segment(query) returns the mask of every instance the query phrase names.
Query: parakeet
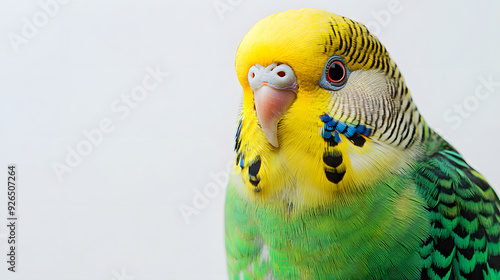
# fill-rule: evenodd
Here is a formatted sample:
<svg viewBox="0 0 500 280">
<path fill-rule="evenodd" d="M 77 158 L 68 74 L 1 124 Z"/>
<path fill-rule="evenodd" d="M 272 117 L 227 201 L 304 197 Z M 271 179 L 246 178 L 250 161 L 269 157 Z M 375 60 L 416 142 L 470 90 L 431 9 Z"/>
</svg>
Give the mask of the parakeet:
<svg viewBox="0 0 500 280">
<path fill-rule="evenodd" d="M 237 49 L 235 67 L 243 92 L 243 103 L 237 126 L 235 141 L 236 160 L 226 193 L 225 220 L 225 239 L 229 279 L 500 279 L 500 206 L 498 197 L 482 175 L 468 165 L 456 150 L 426 124 L 411 97 L 401 73 L 384 46 L 362 24 L 323 10 L 308 8 L 281 12 L 262 19 L 245 36 Z"/>
</svg>

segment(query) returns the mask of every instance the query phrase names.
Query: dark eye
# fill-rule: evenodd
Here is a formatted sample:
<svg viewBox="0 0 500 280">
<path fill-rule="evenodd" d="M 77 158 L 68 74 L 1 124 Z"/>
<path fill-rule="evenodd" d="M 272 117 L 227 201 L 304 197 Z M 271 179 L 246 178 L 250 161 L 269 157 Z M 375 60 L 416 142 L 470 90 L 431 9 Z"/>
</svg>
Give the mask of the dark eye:
<svg viewBox="0 0 500 280">
<path fill-rule="evenodd" d="M 339 90 L 344 87 L 347 82 L 350 72 L 346 64 L 342 58 L 337 55 L 332 55 L 327 61 L 324 67 L 324 70 L 319 82 L 320 86 L 325 89 L 334 91 Z"/>
<path fill-rule="evenodd" d="M 333 83 L 340 83 L 345 79 L 346 75 L 346 71 L 344 65 L 339 61 L 333 61 L 330 65 L 327 73 L 329 81 Z"/>
</svg>

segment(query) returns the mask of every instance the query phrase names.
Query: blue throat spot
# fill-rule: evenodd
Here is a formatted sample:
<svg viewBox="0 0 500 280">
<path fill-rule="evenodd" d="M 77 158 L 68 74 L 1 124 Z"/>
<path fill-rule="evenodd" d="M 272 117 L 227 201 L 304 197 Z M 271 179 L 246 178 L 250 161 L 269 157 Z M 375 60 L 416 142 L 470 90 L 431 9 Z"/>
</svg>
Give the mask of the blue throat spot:
<svg viewBox="0 0 500 280">
<path fill-rule="evenodd" d="M 244 168 L 244 157 L 245 157 L 244 153 L 243 153 L 240 158 L 240 160 L 239 164 L 240 168 Z"/>
<path fill-rule="evenodd" d="M 348 124 L 343 122 L 337 121 L 327 114 L 325 114 L 319 117 L 323 123 L 324 121 L 324 125 L 321 129 L 321 135 L 325 140 L 329 141 L 333 140 L 336 144 L 341 142 L 340 134 L 342 134 L 352 141 L 355 144 L 360 142 L 359 139 L 361 135 L 370 136 L 371 132 L 372 132 L 371 128 L 361 124 L 355 125 Z M 332 139 L 330 138 L 335 137 Z"/>
</svg>

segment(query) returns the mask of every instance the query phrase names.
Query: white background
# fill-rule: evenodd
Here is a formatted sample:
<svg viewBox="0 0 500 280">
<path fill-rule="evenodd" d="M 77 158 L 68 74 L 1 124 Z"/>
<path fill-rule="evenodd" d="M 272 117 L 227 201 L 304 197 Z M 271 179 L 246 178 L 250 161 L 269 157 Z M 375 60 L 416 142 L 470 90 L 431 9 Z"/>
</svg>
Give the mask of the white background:
<svg viewBox="0 0 500 280">
<path fill-rule="evenodd" d="M 0 279 L 114 279 L 226 279 L 223 227 L 224 187 L 218 187 L 218 180 L 226 175 L 226 164 L 233 160 L 232 147 L 241 92 L 234 70 L 234 55 L 240 40 L 257 20 L 278 11 L 308 6 L 325 9 L 363 23 L 376 33 L 402 71 L 414 99 L 428 123 L 439 130 L 496 189 L 500 190 L 499 157 L 498 140 L 500 136 L 500 85 L 495 85 L 482 100 L 473 95 L 483 79 L 500 82 L 499 4 L 464 1 L 272 1 L 161 1 L 157 0 L 129 1 L 70 1 L 59 8 L 47 22 L 18 45 L 11 42 L 13 34 L 20 36 L 26 23 L 44 12 L 38 1 L 3 0 L 0 10 L 0 132 L 0 224 Z M 18 273 L 7 272 L 7 206 L 7 166 L 10 162 L 18 165 Z M 86 139 L 81 130 L 95 130 L 104 119 L 111 121 L 114 131 L 104 134 L 101 142 L 69 172 L 62 174 L 61 182 L 52 168 L 55 161 L 66 165 L 67 148 L 74 149 Z M 110 107 L 124 95 L 129 96 L 155 66 L 170 74 L 125 116 Z M 197 208 L 198 214 L 183 218 L 180 209 L 182 205 L 192 207 L 197 193 L 205 190 L 212 191 L 213 196 Z M 468 116 L 461 116 L 453 110 L 457 105 L 466 105 Z M 213 4 L 229 4 L 230 10 L 218 14 Z M 396 3 L 388 19 L 390 3 Z"/>
</svg>

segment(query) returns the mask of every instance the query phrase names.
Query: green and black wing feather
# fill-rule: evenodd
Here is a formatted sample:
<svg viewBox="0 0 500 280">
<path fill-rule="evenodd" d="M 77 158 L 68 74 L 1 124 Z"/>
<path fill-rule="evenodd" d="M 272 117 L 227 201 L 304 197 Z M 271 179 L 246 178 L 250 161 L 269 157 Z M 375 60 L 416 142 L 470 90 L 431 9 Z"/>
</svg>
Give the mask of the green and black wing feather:
<svg viewBox="0 0 500 280">
<path fill-rule="evenodd" d="M 424 266 L 421 279 L 500 279 L 500 246 L 499 242 L 500 232 L 500 204 L 497 196 L 483 177 L 466 163 L 459 153 L 450 146 L 446 146 L 429 158 L 418 165 L 415 179 L 421 193 L 427 200 L 431 224 L 430 237 L 425 241 L 421 249 L 421 255 L 424 261 Z"/>
</svg>

